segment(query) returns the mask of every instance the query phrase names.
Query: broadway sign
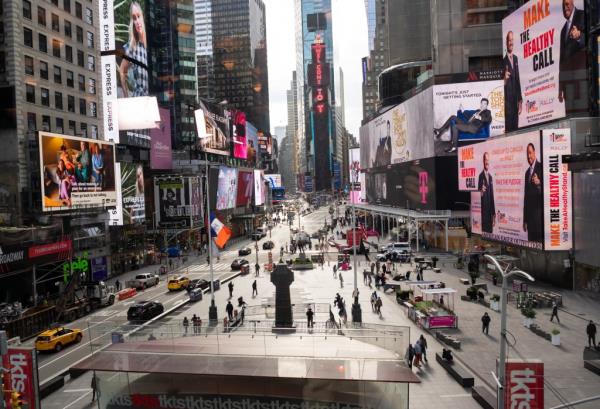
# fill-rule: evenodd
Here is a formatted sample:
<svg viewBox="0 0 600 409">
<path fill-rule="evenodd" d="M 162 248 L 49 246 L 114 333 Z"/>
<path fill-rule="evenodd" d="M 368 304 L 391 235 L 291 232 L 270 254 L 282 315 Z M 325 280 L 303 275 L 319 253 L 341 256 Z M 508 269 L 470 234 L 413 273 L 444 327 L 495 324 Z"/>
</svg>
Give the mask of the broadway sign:
<svg viewBox="0 0 600 409">
<path fill-rule="evenodd" d="M 0 246 L 0 276 L 4 273 L 8 273 L 31 266 L 33 264 L 43 264 L 67 259 L 72 249 L 72 243 L 70 239 L 64 239 L 54 243 L 30 245 L 18 245 Z"/>
</svg>

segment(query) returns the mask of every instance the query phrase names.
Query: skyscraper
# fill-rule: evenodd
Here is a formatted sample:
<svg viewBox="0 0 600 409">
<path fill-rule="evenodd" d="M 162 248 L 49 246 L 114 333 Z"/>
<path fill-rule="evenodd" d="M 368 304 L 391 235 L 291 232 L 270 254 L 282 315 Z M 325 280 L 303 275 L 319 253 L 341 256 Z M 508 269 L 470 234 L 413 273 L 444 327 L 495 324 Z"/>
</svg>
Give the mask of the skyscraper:
<svg viewBox="0 0 600 409">
<path fill-rule="evenodd" d="M 279 159 L 279 166 L 284 186 L 288 192 L 295 192 L 297 188 L 296 178 L 297 172 L 297 145 L 296 141 L 298 126 L 297 87 L 295 70 L 292 74 L 292 79 L 290 83 L 290 89 L 287 90 L 287 124 L 285 137 L 281 144 Z"/>
<path fill-rule="evenodd" d="M 227 101 L 229 107 L 238 109 L 245 112 L 249 121 L 262 131 L 268 132 L 270 128 L 267 55 L 266 23 L 265 8 L 263 0 L 195 0 L 196 46 L 199 85 L 198 90 L 199 96 L 216 102 Z"/>
<path fill-rule="evenodd" d="M 313 181 L 313 190 L 318 191 L 332 188 L 332 178 L 335 150 L 335 111 L 333 107 L 335 100 L 335 89 L 333 63 L 332 15 L 331 0 L 296 0 L 295 6 L 296 22 L 296 58 L 298 90 L 297 96 L 298 100 L 301 161 L 299 165 L 301 173 Z"/>
</svg>

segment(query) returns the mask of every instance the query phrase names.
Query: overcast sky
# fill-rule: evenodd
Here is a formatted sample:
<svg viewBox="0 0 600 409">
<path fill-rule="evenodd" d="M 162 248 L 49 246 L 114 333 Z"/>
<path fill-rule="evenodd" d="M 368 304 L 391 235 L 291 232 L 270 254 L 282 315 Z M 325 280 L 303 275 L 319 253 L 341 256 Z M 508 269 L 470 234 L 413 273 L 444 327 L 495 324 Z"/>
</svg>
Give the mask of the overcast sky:
<svg viewBox="0 0 600 409">
<path fill-rule="evenodd" d="M 361 58 L 368 54 L 368 45 L 366 17 L 364 5 L 364 0 L 332 0 L 333 6 L 333 24 L 335 75 L 337 81 L 338 67 L 342 66 L 344 77 L 346 126 L 351 133 L 358 137 L 358 132 L 362 115 L 362 89 Z M 266 6 L 270 109 L 270 120 L 272 132 L 276 126 L 287 126 L 287 104 L 286 91 L 290 86 L 292 71 L 296 69 L 295 54 L 295 41 L 294 0 L 263 0 Z"/>
</svg>

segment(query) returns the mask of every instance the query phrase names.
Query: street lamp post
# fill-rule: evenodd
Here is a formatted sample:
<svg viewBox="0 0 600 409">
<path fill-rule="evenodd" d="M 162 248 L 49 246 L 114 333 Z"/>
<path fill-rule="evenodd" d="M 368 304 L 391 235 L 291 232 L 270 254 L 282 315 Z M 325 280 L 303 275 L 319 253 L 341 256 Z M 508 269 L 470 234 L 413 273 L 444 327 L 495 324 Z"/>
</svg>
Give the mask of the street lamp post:
<svg viewBox="0 0 600 409">
<path fill-rule="evenodd" d="M 210 274 L 210 281 L 211 303 L 209 307 L 209 322 L 212 324 L 218 324 L 218 317 L 217 308 L 215 303 L 214 288 L 214 275 L 212 257 L 212 240 L 210 210 L 209 178 L 208 154 L 206 154 L 205 159 L 205 164 L 206 198 L 206 202 L 208 215 L 207 219 L 208 223 L 207 229 L 208 245 L 209 270 Z"/>
<path fill-rule="evenodd" d="M 508 278 L 512 276 L 520 276 L 534 283 L 535 279 L 527 273 L 517 269 L 511 269 L 511 265 L 508 265 L 504 270 L 496 258 L 486 253 L 485 257 L 495 266 L 502 276 L 501 299 L 501 324 L 499 365 L 497 377 L 497 382 L 499 387 L 499 391 L 497 395 L 498 403 L 498 408 L 503 409 L 504 405 L 506 381 L 505 373 L 506 359 L 506 336 L 507 304 Z"/>
</svg>

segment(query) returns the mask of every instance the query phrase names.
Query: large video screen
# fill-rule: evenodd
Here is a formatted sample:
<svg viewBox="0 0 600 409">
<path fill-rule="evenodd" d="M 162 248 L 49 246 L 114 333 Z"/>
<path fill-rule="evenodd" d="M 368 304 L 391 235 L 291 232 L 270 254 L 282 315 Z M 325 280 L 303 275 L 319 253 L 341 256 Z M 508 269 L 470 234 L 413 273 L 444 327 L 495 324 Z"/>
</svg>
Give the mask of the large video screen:
<svg viewBox="0 0 600 409">
<path fill-rule="evenodd" d="M 246 159 L 250 167 L 253 167 L 257 165 L 257 161 L 258 157 L 257 152 L 259 145 L 257 128 L 249 122 L 246 122 L 246 137 L 248 145 L 247 151 L 247 155 Z"/>
<path fill-rule="evenodd" d="M 236 207 L 237 185 L 238 169 L 224 166 L 220 166 L 219 171 L 217 193 L 216 209 L 218 210 L 231 209 Z"/>
<path fill-rule="evenodd" d="M 479 140 L 484 140 L 491 136 L 504 134 L 504 94 L 503 81 L 499 81 L 483 81 L 437 85 L 433 86 L 434 122 L 434 136 L 436 147 L 436 152 L 442 152 L 457 147 L 460 142 L 469 142 Z"/>
<path fill-rule="evenodd" d="M 248 206 L 251 204 L 254 187 L 253 180 L 254 176 L 252 171 L 241 171 L 241 169 L 238 173 L 238 183 L 236 203 L 237 206 Z"/>
<path fill-rule="evenodd" d="M 114 144 L 99 140 L 69 136 L 44 132 L 39 132 L 40 169 L 42 192 L 42 212 L 98 207 L 114 207 L 117 203 L 117 196 L 115 186 L 115 157 Z"/>
<path fill-rule="evenodd" d="M 360 203 L 361 199 L 361 179 L 360 156 L 360 148 L 350 148 L 349 151 L 349 173 L 350 177 L 349 196 L 351 203 Z"/>
<path fill-rule="evenodd" d="M 177 229 L 194 227 L 201 224 L 202 208 L 202 201 L 200 179 L 196 177 L 171 176 L 173 177 L 159 177 L 154 179 L 154 193 L 156 213 L 156 223 L 159 228 Z"/>
<path fill-rule="evenodd" d="M 500 138 L 465 147 L 459 148 L 459 189 L 477 192 L 471 198 L 474 224 L 473 231 L 480 234 L 485 238 L 525 247 L 549 250 L 564 250 L 569 248 L 572 242 L 570 173 L 562 161 L 562 155 L 570 154 L 570 137 L 569 130 L 555 129 L 542 132 L 535 131 L 506 138 Z"/>
<path fill-rule="evenodd" d="M 228 156 L 230 155 L 230 126 L 229 113 L 221 106 L 217 104 L 210 104 L 199 102 L 200 108 L 204 113 L 204 116 L 206 129 L 205 134 L 208 136 L 199 139 L 199 149 L 205 152 Z"/>
<path fill-rule="evenodd" d="M 240 159 L 247 159 L 248 153 L 248 144 L 246 130 L 246 114 L 241 111 L 234 111 L 233 116 L 233 157 Z"/>
<path fill-rule="evenodd" d="M 282 179 L 281 174 L 265 174 L 265 178 L 267 182 L 268 181 L 271 188 L 275 188 L 282 187 Z"/>
<path fill-rule="evenodd" d="M 255 205 L 259 206 L 264 204 L 266 199 L 264 172 L 263 170 L 254 170 L 254 201 Z"/>
<path fill-rule="evenodd" d="M 139 224 L 144 223 L 145 219 L 144 175 L 143 165 L 139 163 L 120 163 L 121 179 L 121 192 L 122 202 L 123 224 Z"/>
<path fill-rule="evenodd" d="M 504 60 L 503 58 L 506 133 L 528 126 L 564 117 L 566 113 L 577 109 L 587 111 L 586 62 L 586 50 L 584 0 L 546 0 L 542 1 L 529 1 L 507 17 L 502 22 Z"/>
</svg>

